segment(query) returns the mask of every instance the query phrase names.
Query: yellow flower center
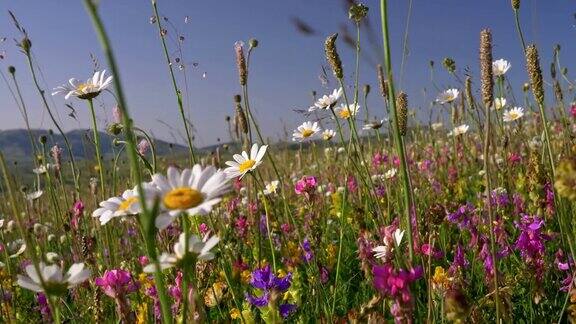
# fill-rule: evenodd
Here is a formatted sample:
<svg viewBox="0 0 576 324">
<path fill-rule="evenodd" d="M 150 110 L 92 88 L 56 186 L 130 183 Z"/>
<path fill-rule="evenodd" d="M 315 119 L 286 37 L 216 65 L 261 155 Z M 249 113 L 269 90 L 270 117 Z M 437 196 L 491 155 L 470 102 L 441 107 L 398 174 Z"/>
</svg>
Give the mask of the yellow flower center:
<svg viewBox="0 0 576 324">
<path fill-rule="evenodd" d="M 256 161 L 250 159 L 243 162 L 239 165 L 239 170 L 242 174 L 243 173 L 250 170 L 256 163 Z"/>
<path fill-rule="evenodd" d="M 310 137 L 314 132 L 314 131 L 310 129 L 306 129 L 301 132 L 301 133 L 304 138 Z"/>
<path fill-rule="evenodd" d="M 345 108 L 343 109 L 339 112 L 339 116 L 344 119 L 346 119 L 350 117 L 351 115 L 351 113 L 349 109 Z"/>
<path fill-rule="evenodd" d="M 77 86 L 77 90 L 83 92 L 90 87 L 90 85 L 86 83 L 82 83 Z"/>
<path fill-rule="evenodd" d="M 511 113 L 509 115 L 510 119 L 514 120 L 518 118 L 519 117 L 517 113 L 515 112 L 509 112 Z"/>
<path fill-rule="evenodd" d="M 182 209 L 189 209 L 195 207 L 199 205 L 203 202 L 204 198 L 201 192 L 197 190 L 190 188 L 175 188 L 170 191 L 164 195 L 163 202 L 166 207 L 171 210 Z"/>
<path fill-rule="evenodd" d="M 131 207 L 138 199 L 138 198 L 134 196 L 135 197 L 131 197 L 125 200 L 119 205 L 118 210 L 121 211 L 125 211 Z"/>
</svg>

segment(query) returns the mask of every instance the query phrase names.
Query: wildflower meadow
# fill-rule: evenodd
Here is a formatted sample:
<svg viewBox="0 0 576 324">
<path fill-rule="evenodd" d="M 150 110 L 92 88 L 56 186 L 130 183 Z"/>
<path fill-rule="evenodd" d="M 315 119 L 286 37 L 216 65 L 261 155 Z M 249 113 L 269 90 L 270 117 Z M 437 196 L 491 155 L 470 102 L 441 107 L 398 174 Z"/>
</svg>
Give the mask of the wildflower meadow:
<svg viewBox="0 0 576 324">
<path fill-rule="evenodd" d="M 562 52 L 560 45 L 547 49 L 525 37 L 524 0 L 507 2 L 516 50 L 523 52 L 523 61 L 512 61 L 497 47 L 499 35 L 487 26 L 470 34 L 477 47 L 462 49 L 475 61 L 473 69 L 461 69 L 448 47 L 441 63 L 430 62 L 429 98 L 424 105 L 412 103 L 418 95 L 402 88 L 412 77 L 397 74 L 405 58 L 393 56 L 402 45 L 392 41 L 392 15 L 388 1 L 345 1 L 349 34 L 327 32 L 315 46 L 324 53 L 324 77 L 330 85 L 314 90 L 307 106 L 285 112 L 284 118 L 295 120 L 299 126 L 287 130 L 286 140 L 271 140 L 259 119 L 258 89 L 250 82 L 263 76 L 250 74 L 262 47 L 256 35 L 229 45 L 229 57 L 238 74 L 234 94 L 229 96 L 229 115 L 220 122 L 230 137 L 207 150 L 195 144 L 195 123 L 202 110 L 190 111 L 179 48 L 187 45 L 169 18 L 161 15 L 164 1 L 149 0 L 149 22 L 163 60 L 145 64 L 162 66 L 171 91 L 161 94 L 171 100 L 161 113 L 177 116 L 181 142 L 166 144 L 137 122 L 137 108 L 128 101 L 122 57 L 110 40 L 111 29 L 99 8 L 105 0 L 82 0 L 85 11 L 77 13 L 95 36 L 93 73 L 86 75 L 67 66 L 59 66 L 70 78 L 47 86 L 40 64 L 35 30 L 27 28 L 27 12 L 1 13 L 11 24 L 3 42 L 13 42 L 18 64 L 0 60 L 4 87 L 14 105 L 0 108 L 3 114 L 21 114 L 26 130 L 21 136 L 30 150 L 26 162 L 16 162 L 8 152 L 0 152 L 0 323 L 551 323 L 567 323 L 576 319 L 575 253 L 576 179 L 576 81 L 563 64 L 575 54 Z M 58 112 L 66 108 L 84 111 L 91 129 L 75 141 Z M 38 131 L 29 125 L 29 106 L 40 105 L 51 131 Z M 362 65 L 368 65 L 371 82 L 361 83 Z M 511 84 L 510 71 L 523 75 L 525 83 Z M 102 106 L 113 118 L 104 124 L 98 116 Z M 433 72 L 445 75 L 448 82 L 436 84 Z M 371 64 L 363 56 L 369 52 L 379 59 Z M 303 34 L 313 28 L 297 23 Z M 342 55 L 343 48 L 352 49 L 353 56 Z M 360 36 L 372 35 L 369 42 Z"/>
</svg>

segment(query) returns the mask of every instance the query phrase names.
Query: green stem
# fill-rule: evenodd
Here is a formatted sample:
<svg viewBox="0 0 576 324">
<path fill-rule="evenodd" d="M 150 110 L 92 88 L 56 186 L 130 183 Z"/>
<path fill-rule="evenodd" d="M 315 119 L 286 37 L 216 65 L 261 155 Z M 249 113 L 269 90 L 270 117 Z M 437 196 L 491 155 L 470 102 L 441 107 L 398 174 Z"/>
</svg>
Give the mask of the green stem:
<svg viewBox="0 0 576 324">
<path fill-rule="evenodd" d="M 519 18 L 519 14 L 518 10 L 514 10 L 515 22 L 516 28 L 519 35 L 522 47 L 524 52 L 526 51 L 526 46 L 523 34 L 520 23 Z"/>
<path fill-rule="evenodd" d="M 152 4 L 157 25 L 163 48 L 164 53 L 171 78 L 172 83 L 177 99 L 180 115 L 183 121 L 189 149 L 190 166 L 196 165 L 196 159 L 193 147 L 193 144 L 187 120 L 184 112 L 182 96 L 181 92 L 178 88 L 171 62 L 167 47 L 163 30 L 162 31 L 161 19 L 158 12 L 156 0 L 152 0 Z"/>
<path fill-rule="evenodd" d="M 97 164 L 99 169 L 100 185 L 101 192 L 100 193 L 101 197 L 105 197 L 105 185 L 104 172 L 101 153 L 100 144 L 100 136 L 98 130 L 97 123 L 93 101 L 92 99 L 88 99 L 88 102 L 92 120 L 93 135 L 96 154 Z"/>
<path fill-rule="evenodd" d="M 156 231 L 154 224 L 156 207 L 151 211 L 145 199 L 144 191 L 142 185 L 140 170 L 138 166 L 138 158 L 131 120 L 121 84 L 121 80 L 120 75 L 110 43 L 109 39 L 102 22 L 98 14 L 95 3 L 91 0 L 84 0 L 84 4 L 93 24 L 113 75 L 115 79 L 114 85 L 122 115 L 128 149 L 128 154 L 130 161 L 131 170 L 133 170 L 133 176 L 136 183 L 140 201 L 143 210 L 139 218 L 140 223 L 145 233 L 144 237 L 146 245 L 147 254 L 155 265 L 154 278 L 160 301 L 162 315 L 164 323 L 172 323 L 172 316 L 161 271 L 154 240 Z"/>
<path fill-rule="evenodd" d="M 77 195 L 79 195 L 80 189 L 78 176 L 76 172 L 76 165 L 73 153 L 72 148 L 67 137 L 62 129 L 56 120 L 52 112 L 45 96 L 45 91 L 41 88 L 37 79 L 36 72 L 34 68 L 31 55 L 28 52 L 26 55 L 28 64 L 32 75 L 34 84 L 42 99 L 44 107 L 48 113 L 51 120 L 63 138 L 66 146 L 71 164 L 72 174 L 73 179 L 75 187 L 75 191 Z"/>
<path fill-rule="evenodd" d="M 413 238 L 411 217 L 412 211 L 412 204 L 413 200 L 411 196 L 410 183 L 407 163 L 405 153 L 404 144 L 400 134 L 397 116 L 397 111 L 391 62 L 391 58 L 389 38 L 387 7 L 387 0 L 381 0 L 381 15 L 382 31 L 384 47 L 384 55 L 385 65 L 388 81 L 388 95 L 390 106 L 390 110 L 392 114 L 394 138 L 397 151 L 401 162 L 400 166 L 402 175 L 404 203 L 405 207 L 407 232 L 408 236 L 409 256 L 410 261 L 412 261 L 414 255 Z"/>
</svg>

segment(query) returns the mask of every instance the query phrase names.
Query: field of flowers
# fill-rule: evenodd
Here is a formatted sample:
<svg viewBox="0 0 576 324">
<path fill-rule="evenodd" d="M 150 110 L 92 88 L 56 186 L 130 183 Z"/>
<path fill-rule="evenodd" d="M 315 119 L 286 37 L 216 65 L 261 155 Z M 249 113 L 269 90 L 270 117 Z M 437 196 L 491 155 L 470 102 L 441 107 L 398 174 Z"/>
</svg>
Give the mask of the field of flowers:
<svg viewBox="0 0 576 324">
<path fill-rule="evenodd" d="M 380 81 L 373 86 L 359 84 L 357 76 L 361 47 L 356 43 L 356 62 L 342 63 L 338 49 L 341 39 L 334 33 L 323 44 L 330 75 L 338 86 L 331 92 L 315 94 L 312 103 L 296 116 L 303 122 L 292 134 L 294 146 L 267 142 L 251 109 L 248 89 L 251 53 L 259 47 L 256 39 L 234 45 L 239 80 L 238 93 L 231 104 L 234 117 L 226 119 L 234 142 L 221 145 L 210 155 L 195 149 L 172 59 L 166 49 L 167 32 L 154 0 L 151 23 L 156 25 L 174 90 L 174 112 L 183 117 L 181 126 L 187 136 L 186 154 L 156 155 L 153 138 L 132 122 L 115 56 L 94 0 L 83 0 L 108 66 L 84 81 L 73 79 L 51 91 L 40 88 L 33 52 L 33 31 L 26 30 L 11 12 L 17 42 L 30 67 L 17 73 L 32 73 L 34 90 L 64 141 L 56 143 L 48 136 L 30 137 L 34 164 L 29 182 L 22 179 L 0 151 L 0 323 L 78 322 L 111 323 L 233 322 L 244 323 L 349 323 L 496 322 L 530 323 L 571 322 L 576 316 L 574 218 L 576 211 L 576 109 L 574 83 L 560 64 L 560 47 L 555 48 L 551 72 L 544 75 L 537 45 L 524 43 L 520 21 L 517 34 L 527 61 L 513 62 L 492 57 L 492 35 L 489 29 L 478 31 L 478 63 L 480 75 L 459 75 L 451 58 L 443 60 L 443 69 L 453 77 L 454 88 L 440 89 L 432 107 L 443 112 L 437 121 L 423 122 L 410 110 L 409 95 L 395 88 L 389 38 L 387 0 L 380 1 L 381 28 L 383 61 L 374 71 Z M 85 105 L 92 112 L 94 158 L 75 159 L 70 144 L 53 114 L 52 94 Z M 114 160 L 104 159 L 93 104 L 101 95 L 116 99 L 113 122 L 105 129 L 114 139 Z M 15 67 L 9 67 L 4 78 L 26 120 L 26 105 L 22 99 Z M 514 93 L 506 75 L 510 68 L 527 71 L 522 93 Z M 348 16 L 360 35 L 368 7 L 352 3 Z M 511 9 L 518 18 L 521 0 L 512 0 Z M 378 105 L 367 106 L 367 96 L 378 96 Z"/>
</svg>

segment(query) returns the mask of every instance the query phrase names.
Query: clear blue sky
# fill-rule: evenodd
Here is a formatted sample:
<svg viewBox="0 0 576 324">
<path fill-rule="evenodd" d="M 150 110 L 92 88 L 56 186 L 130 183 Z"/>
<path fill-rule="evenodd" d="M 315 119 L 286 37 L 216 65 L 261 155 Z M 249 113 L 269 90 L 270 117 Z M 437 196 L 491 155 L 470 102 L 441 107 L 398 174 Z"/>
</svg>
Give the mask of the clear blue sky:
<svg viewBox="0 0 576 324">
<path fill-rule="evenodd" d="M 338 31 L 340 23 L 352 28 L 341 0 L 309 0 L 273 1 L 267 0 L 223 1 L 158 0 L 161 14 L 168 17 L 185 37 L 183 62 L 198 62 L 198 67 L 188 66 L 192 121 L 198 129 L 197 146 L 216 143 L 216 138 L 228 138 L 224 117 L 233 113 L 232 95 L 239 92 L 233 49 L 234 42 L 255 37 L 261 42 L 253 57 L 250 87 L 253 107 L 266 135 L 273 137 L 280 135 L 284 122 L 290 131 L 305 119 L 291 110 L 310 106 L 310 91 L 327 92 L 317 78 L 324 63 L 323 40 L 328 34 Z M 515 30 L 512 11 L 508 0 L 465 1 L 459 0 L 414 0 L 403 89 L 409 94 L 411 106 L 422 106 L 427 111 L 429 100 L 436 95 L 429 81 L 428 60 L 437 61 L 437 80 L 444 88 L 457 84 L 441 69 L 441 60 L 447 56 L 454 58 L 460 71 L 469 66 L 476 77 L 479 30 L 487 26 L 493 30 L 495 58 L 506 58 L 513 64 L 509 74 L 517 92 L 526 78 L 523 56 Z M 33 51 L 43 71 L 45 89 L 49 90 L 73 77 L 84 79 L 91 75 L 92 67 L 89 54 L 94 53 L 104 67 L 105 61 L 81 1 L 35 1 L 5 0 L 0 3 L 0 37 L 7 37 L 6 41 L 0 44 L 0 51 L 5 51 L 6 58 L 0 61 L 0 68 L 5 71 L 9 64 L 16 67 L 34 128 L 51 128 L 51 124 L 32 85 L 23 55 L 18 52 L 12 40 L 17 34 L 6 11 L 12 10 L 27 29 L 33 42 Z M 149 23 L 152 10 L 149 1 L 115 0 L 101 0 L 100 10 L 112 39 L 132 114 L 138 125 L 153 132 L 155 136 L 170 140 L 181 124 L 155 26 Z M 522 21 L 528 42 L 537 42 L 542 54 L 546 76 L 553 45 L 561 43 L 563 63 L 573 76 L 576 65 L 568 60 L 576 55 L 575 3 L 571 1 L 550 1 L 522 0 Z M 389 1 L 393 44 L 393 63 L 399 67 L 402 35 L 405 26 L 408 1 Z M 22 119 L 3 81 L 0 85 L 0 130 L 23 127 Z M 69 118 L 62 97 L 54 98 L 54 106 L 66 129 L 87 128 L 90 121 L 84 102 L 74 101 L 80 123 Z M 360 74 L 362 83 L 373 84 L 372 113 L 382 114 L 381 102 L 376 95 L 376 79 L 373 67 L 364 62 Z M 298 33 L 291 21 L 291 17 L 299 17 L 314 27 L 318 35 L 305 37 Z M 99 123 L 102 128 L 111 117 L 111 100 L 107 94 L 98 110 Z M 375 30 L 379 30 L 379 0 L 366 0 L 365 4 L 370 7 L 369 16 Z M 353 75 L 353 57 L 350 49 L 339 43 L 348 77 Z M 423 88 L 428 88 L 428 99 L 423 98 Z M 364 38 L 364 48 L 368 49 L 368 38 Z M 169 124 L 172 128 L 162 125 L 157 119 Z M 189 19 L 188 25 L 183 22 L 187 15 Z"/>
</svg>

